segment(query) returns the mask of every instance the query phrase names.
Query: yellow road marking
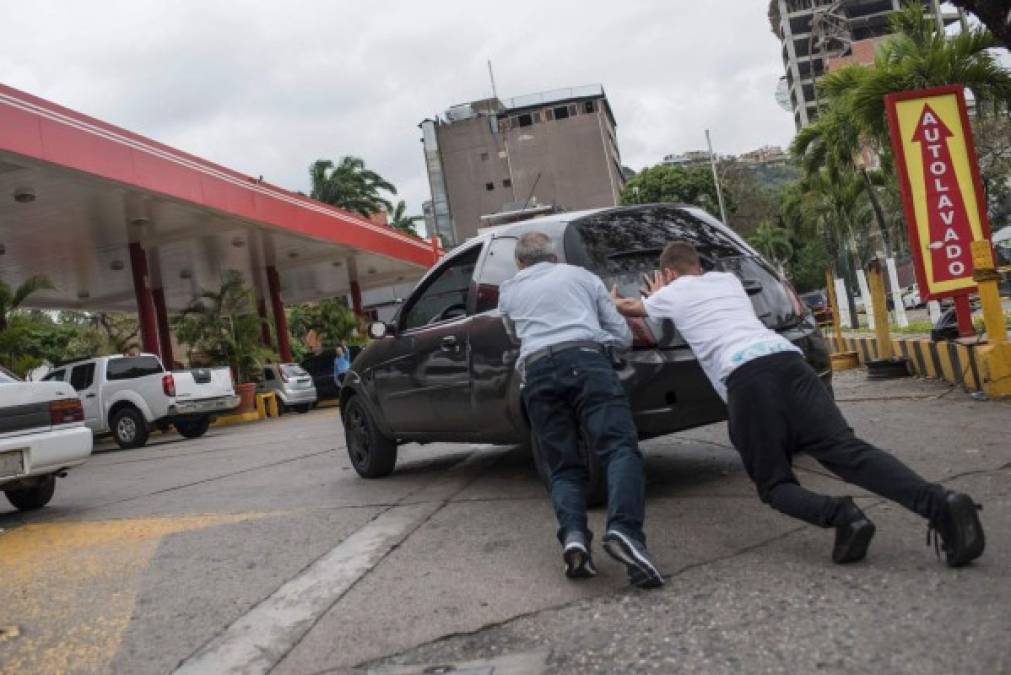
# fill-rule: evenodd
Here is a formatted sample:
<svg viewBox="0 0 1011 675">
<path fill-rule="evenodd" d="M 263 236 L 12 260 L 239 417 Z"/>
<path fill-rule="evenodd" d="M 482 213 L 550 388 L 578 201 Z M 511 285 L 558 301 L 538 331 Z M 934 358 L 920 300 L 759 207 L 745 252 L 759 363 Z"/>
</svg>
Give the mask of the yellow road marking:
<svg viewBox="0 0 1011 675">
<path fill-rule="evenodd" d="M 138 577 L 147 567 L 163 536 L 261 517 L 266 514 L 214 514 L 85 522 L 52 522 L 28 524 L 0 535 L 0 559 L 3 571 L 3 583 L 0 587 L 0 625 L 17 626 L 18 635 L 0 643 L 0 673 L 79 673 L 106 672 L 133 613 Z"/>
</svg>

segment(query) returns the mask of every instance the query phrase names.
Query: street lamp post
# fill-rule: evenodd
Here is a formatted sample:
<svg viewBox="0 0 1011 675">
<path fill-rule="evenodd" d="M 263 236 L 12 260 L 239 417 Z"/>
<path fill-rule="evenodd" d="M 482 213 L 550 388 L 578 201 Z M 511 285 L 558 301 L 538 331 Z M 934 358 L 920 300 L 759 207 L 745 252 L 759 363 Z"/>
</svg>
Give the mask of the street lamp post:
<svg viewBox="0 0 1011 675">
<path fill-rule="evenodd" d="M 716 160 L 712 146 L 710 132 L 707 128 L 705 132 L 713 177 L 720 211 L 721 220 L 724 224 L 728 224 L 724 201 L 716 165 Z"/>
</svg>

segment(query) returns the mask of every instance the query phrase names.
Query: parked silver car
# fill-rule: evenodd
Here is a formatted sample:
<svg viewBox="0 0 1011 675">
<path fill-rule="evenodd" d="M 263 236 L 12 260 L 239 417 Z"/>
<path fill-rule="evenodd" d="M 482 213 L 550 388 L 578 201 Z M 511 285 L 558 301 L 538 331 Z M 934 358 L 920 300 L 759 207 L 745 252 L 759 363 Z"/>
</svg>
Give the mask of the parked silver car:
<svg viewBox="0 0 1011 675">
<path fill-rule="evenodd" d="M 258 387 L 261 392 L 273 392 L 278 399 L 278 404 L 281 411 L 294 410 L 301 413 L 306 413 L 317 403 L 317 392 L 311 376 L 300 365 L 292 363 L 284 364 L 270 364 L 263 369 L 263 377 Z"/>
</svg>

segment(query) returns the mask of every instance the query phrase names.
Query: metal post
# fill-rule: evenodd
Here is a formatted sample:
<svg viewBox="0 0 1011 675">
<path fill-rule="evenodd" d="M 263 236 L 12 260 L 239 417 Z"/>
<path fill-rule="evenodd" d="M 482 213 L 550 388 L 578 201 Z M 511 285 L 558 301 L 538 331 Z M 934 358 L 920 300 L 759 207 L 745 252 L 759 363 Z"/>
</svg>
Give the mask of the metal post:
<svg viewBox="0 0 1011 675">
<path fill-rule="evenodd" d="M 281 298 L 280 279 L 276 268 L 272 265 L 266 268 L 268 288 L 277 337 L 277 344 L 278 352 L 281 362 L 286 363 L 293 361 L 284 306 Z"/>
<path fill-rule="evenodd" d="M 148 281 L 148 269 L 146 253 L 139 242 L 129 243 L 129 251 L 133 281 L 138 310 L 141 333 L 142 348 L 145 353 L 160 354 L 157 323 L 154 305 Z"/>
<path fill-rule="evenodd" d="M 878 359 L 885 360 L 894 358 L 894 350 L 891 340 L 884 280 L 881 259 L 875 259 L 869 264 L 867 276 L 872 298 L 875 331 L 878 348 Z"/>
<path fill-rule="evenodd" d="M 170 370 L 173 368 L 174 360 L 174 355 L 171 337 L 171 332 L 168 320 L 164 289 L 158 288 L 152 289 L 151 293 L 156 315 L 160 349 L 161 347 L 160 356 L 165 367 Z"/>
<path fill-rule="evenodd" d="M 838 352 L 844 351 L 843 346 L 842 321 L 833 276 L 831 270 L 825 269 L 826 288 L 832 313 L 832 317 L 834 338 L 835 342 L 833 351 Z"/>
<path fill-rule="evenodd" d="M 973 259 L 973 275 L 978 285 L 978 293 L 982 307 L 987 340 L 989 344 L 995 344 L 1007 342 L 1007 332 L 998 285 L 1001 276 L 996 272 L 992 250 L 992 245 L 989 240 L 973 241 L 971 247 Z"/>
<path fill-rule="evenodd" d="M 353 311 L 356 317 L 360 318 L 364 316 L 364 312 L 361 289 L 357 280 L 352 280 L 350 283 L 350 290 L 351 294 Z"/>
<path fill-rule="evenodd" d="M 719 205 L 721 220 L 725 225 L 728 225 L 724 201 L 717 171 L 716 160 L 713 150 L 710 133 L 707 128 L 705 132 L 713 177 Z"/>
</svg>

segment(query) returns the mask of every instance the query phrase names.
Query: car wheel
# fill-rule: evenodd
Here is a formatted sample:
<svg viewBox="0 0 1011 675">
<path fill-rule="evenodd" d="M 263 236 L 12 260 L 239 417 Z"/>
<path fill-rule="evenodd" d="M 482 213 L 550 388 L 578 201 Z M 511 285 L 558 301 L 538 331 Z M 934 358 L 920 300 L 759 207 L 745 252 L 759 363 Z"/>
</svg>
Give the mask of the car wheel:
<svg viewBox="0 0 1011 675">
<path fill-rule="evenodd" d="M 49 475 L 42 477 L 33 487 L 18 489 L 5 490 L 6 499 L 16 508 L 23 511 L 38 509 L 44 507 L 52 498 L 55 488 L 55 475 Z"/>
<path fill-rule="evenodd" d="M 174 425 L 179 434 L 186 438 L 197 438 L 203 435 L 208 431 L 210 424 L 210 417 L 204 417 L 194 420 L 176 421 Z"/>
<path fill-rule="evenodd" d="M 586 495 L 588 508 L 603 506 L 607 501 L 606 477 L 599 456 L 594 452 L 589 452 L 585 443 L 580 442 L 580 452 L 587 464 L 588 474 L 588 479 Z M 550 492 L 551 467 L 541 451 L 536 437 L 532 433 L 530 447 L 537 472 L 546 489 Z"/>
<path fill-rule="evenodd" d="M 114 439 L 121 449 L 139 448 L 146 444 L 149 432 L 146 421 L 140 411 L 132 407 L 126 407 L 116 411 L 111 420 L 111 428 Z"/>
<path fill-rule="evenodd" d="M 298 413 L 303 414 L 309 413 L 313 406 L 313 404 L 301 404 L 295 407 L 295 409 Z"/>
<path fill-rule="evenodd" d="M 387 476 L 393 472 L 397 458 L 397 443 L 380 432 L 365 405 L 355 396 L 350 399 L 344 407 L 344 422 L 347 449 L 352 464 L 359 475 L 365 478 L 379 478 Z"/>
</svg>

